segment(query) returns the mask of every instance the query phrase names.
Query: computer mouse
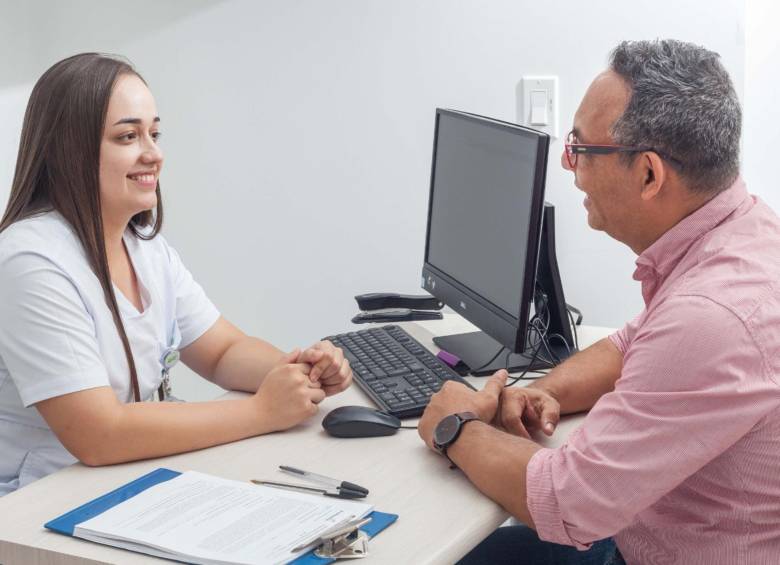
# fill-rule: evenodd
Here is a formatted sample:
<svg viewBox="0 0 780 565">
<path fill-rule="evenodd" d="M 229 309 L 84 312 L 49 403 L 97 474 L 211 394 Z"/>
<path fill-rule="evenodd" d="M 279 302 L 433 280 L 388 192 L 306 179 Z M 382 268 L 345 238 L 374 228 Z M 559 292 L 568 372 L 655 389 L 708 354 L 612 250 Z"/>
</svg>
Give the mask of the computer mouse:
<svg viewBox="0 0 780 565">
<path fill-rule="evenodd" d="M 394 434 L 402 424 L 398 418 L 384 412 L 366 406 L 343 406 L 330 411 L 323 420 L 322 425 L 326 432 L 334 437 L 348 438 L 386 436 Z"/>
</svg>

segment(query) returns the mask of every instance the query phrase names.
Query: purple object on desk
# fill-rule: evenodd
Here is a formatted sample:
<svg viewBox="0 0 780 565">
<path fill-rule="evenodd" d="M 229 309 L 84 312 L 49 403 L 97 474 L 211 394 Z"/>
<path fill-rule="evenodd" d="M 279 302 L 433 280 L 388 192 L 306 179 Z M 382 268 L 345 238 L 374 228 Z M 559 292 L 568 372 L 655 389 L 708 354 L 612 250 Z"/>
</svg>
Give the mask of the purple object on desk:
<svg viewBox="0 0 780 565">
<path fill-rule="evenodd" d="M 437 354 L 438 358 L 451 367 L 455 367 L 462 360 L 453 354 L 443 350 L 440 350 Z"/>
</svg>

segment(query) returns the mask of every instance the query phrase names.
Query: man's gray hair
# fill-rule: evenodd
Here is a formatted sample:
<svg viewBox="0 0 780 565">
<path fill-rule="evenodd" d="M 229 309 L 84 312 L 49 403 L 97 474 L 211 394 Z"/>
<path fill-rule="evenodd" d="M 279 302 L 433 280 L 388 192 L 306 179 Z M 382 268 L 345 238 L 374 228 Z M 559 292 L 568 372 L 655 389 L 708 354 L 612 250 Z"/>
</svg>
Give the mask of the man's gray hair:
<svg viewBox="0 0 780 565">
<path fill-rule="evenodd" d="M 741 128 L 741 110 L 735 90 L 718 54 L 696 45 L 675 40 L 624 41 L 610 55 L 610 69 L 622 77 L 631 89 L 631 96 L 625 111 L 612 127 L 614 142 L 621 145 L 652 147 L 678 172 L 691 191 L 717 193 L 729 187 L 739 174 L 739 147 Z"/>
</svg>

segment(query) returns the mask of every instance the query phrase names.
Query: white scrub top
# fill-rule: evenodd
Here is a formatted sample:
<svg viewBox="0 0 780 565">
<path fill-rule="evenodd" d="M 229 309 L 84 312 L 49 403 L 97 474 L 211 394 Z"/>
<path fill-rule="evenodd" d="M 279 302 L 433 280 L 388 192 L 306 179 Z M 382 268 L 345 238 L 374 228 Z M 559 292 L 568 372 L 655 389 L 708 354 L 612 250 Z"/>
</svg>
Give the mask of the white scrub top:
<svg viewBox="0 0 780 565">
<path fill-rule="evenodd" d="M 76 461 L 55 436 L 34 406 L 38 401 L 95 387 L 110 386 L 121 403 L 133 400 L 129 369 L 122 344 L 99 281 L 90 268 L 81 244 L 67 221 L 57 212 L 47 212 L 13 224 L 0 234 L 0 496 L 10 492 Z M 161 353 L 168 347 L 183 348 L 198 338 L 217 321 L 220 314 L 182 263 L 177 254 L 160 235 L 149 241 L 139 240 L 128 230 L 123 238 L 137 276 L 143 304 L 142 313 L 115 287 L 120 312 L 135 360 L 142 399 L 152 399 L 162 379 Z"/>
</svg>

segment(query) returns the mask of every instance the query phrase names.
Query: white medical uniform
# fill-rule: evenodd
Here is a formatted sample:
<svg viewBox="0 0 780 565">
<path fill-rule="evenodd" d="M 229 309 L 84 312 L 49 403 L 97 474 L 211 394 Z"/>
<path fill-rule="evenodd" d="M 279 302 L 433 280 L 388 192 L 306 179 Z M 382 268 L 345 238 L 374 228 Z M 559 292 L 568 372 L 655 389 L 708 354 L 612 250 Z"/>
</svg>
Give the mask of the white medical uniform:
<svg viewBox="0 0 780 565">
<path fill-rule="evenodd" d="M 0 496 L 10 492 L 76 461 L 56 437 L 33 405 L 42 400 L 95 387 L 110 386 L 121 403 L 133 400 L 129 369 L 122 344 L 99 281 L 90 268 L 84 251 L 73 230 L 58 212 L 48 212 L 16 223 L 0 233 Z M 115 287 L 117 301 L 136 364 L 142 399 L 152 399 L 163 377 L 160 356 L 167 347 L 183 348 L 198 338 L 217 321 L 220 314 L 181 262 L 177 254 L 160 235 L 149 241 L 139 240 L 127 231 L 124 240 L 137 277 L 143 304 L 142 313 Z"/>
</svg>

